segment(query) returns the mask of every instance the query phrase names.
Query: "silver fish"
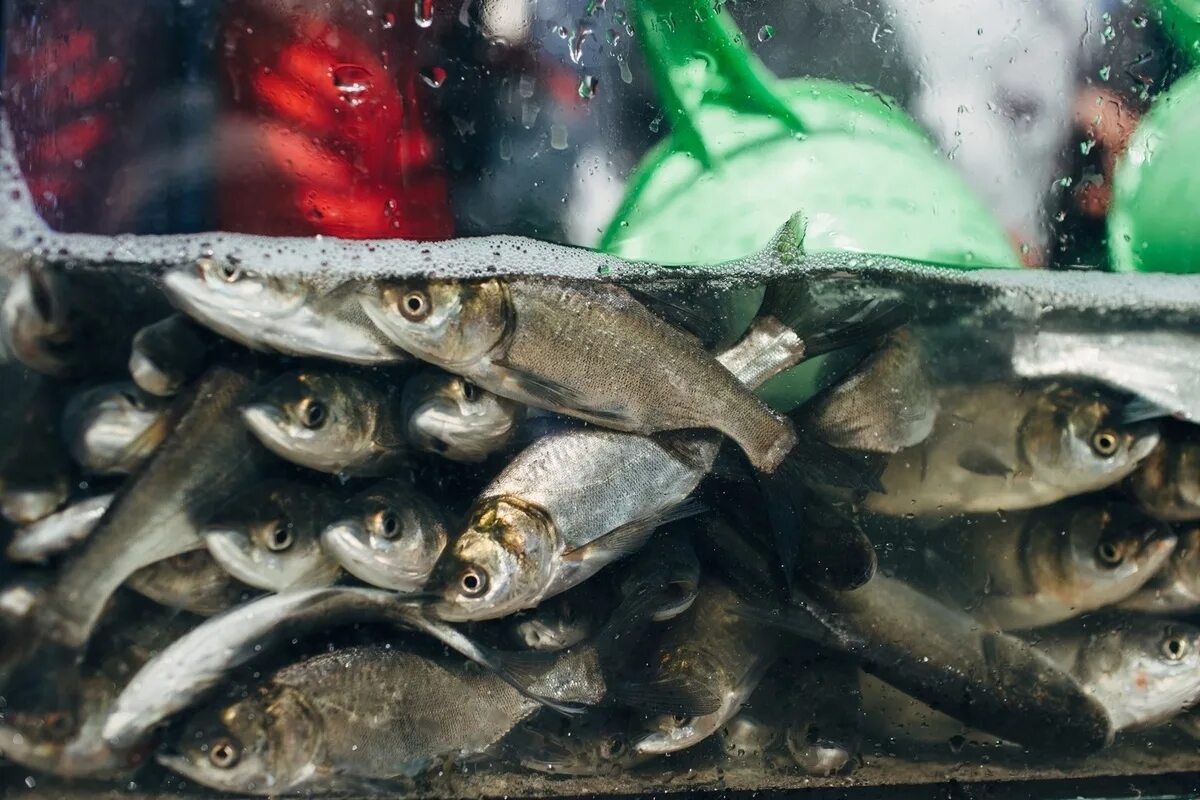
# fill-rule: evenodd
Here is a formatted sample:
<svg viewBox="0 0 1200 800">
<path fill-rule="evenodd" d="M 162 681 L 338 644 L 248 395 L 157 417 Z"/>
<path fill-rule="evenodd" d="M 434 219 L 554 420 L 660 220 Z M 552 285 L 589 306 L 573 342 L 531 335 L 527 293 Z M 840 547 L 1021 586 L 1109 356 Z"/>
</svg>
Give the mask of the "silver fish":
<svg viewBox="0 0 1200 800">
<path fill-rule="evenodd" d="M 660 622 L 674 619 L 690 609 L 698 594 L 701 575 L 701 566 L 695 551 L 687 537 L 678 532 L 672 531 L 650 542 L 637 558 L 633 559 L 620 582 L 619 590 L 622 597 L 628 599 L 645 590 L 647 586 L 659 585 L 668 600 L 653 612 L 653 621 Z"/>
<path fill-rule="evenodd" d="M 366 365 L 387 364 L 408 360 L 408 356 L 379 333 L 360 310 L 354 284 L 339 285 L 325 290 L 314 279 L 262 275 L 230 262 L 219 263 L 212 259 L 200 258 L 195 265 L 175 268 L 164 275 L 165 290 L 172 303 L 204 325 L 228 338 L 251 348 L 298 356 L 313 356 Z"/>
<path fill-rule="evenodd" d="M 718 730 L 716 735 L 720 743 L 721 750 L 727 757 L 738 759 L 763 757 L 780 738 L 780 731 L 748 710 L 742 710 L 731 718 Z"/>
<path fill-rule="evenodd" d="M 78 501 L 60 511 L 15 531 L 6 551 L 7 558 L 14 561 L 43 561 L 51 556 L 68 550 L 89 535 L 112 501 L 113 494 L 104 494 Z"/>
<path fill-rule="evenodd" d="M 1122 424 L 1120 407 L 1101 393 L 1053 384 L 1043 386 L 996 382 L 941 388 L 938 393 L 939 414 L 932 433 L 922 443 L 891 456 L 880 480 L 886 492 L 868 495 L 865 505 L 870 511 L 892 515 L 949 515 L 962 512 L 980 513 L 1036 507 L 1115 484 L 1134 471 L 1160 440 L 1155 421 Z"/>
<path fill-rule="evenodd" d="M 1116 731 L 1141 730 L 1168 720 L 1200 701 L 1200 628 L 1181 622 L 1140 618 L 1117 620 L 1094 632 L 1081 627 L 1073 631 L 1056 631 L 1035 637 L 1035 646 L 1048 654 L 1076 677 L 1090 695 L 1104 706 Z"/>
<path fill-rule="evenodd" d="M 415 592 L 422 588 L 444 548 L 449 535 L 446 517 L 441 508 L 406 481 L 399 479 L 384 479 L 346 501 L 338 519 L 327 526 L 321 534 L 321 544 L 324 550 L 349 573 L 372 585 L 401 592 Z"/>
<path fill-rule="evenodd" d="M 134 382 L 140 389 L 152 395 L 166 397 L 177 395 L 184 384 L 198 376 L 203 370 L 211 343 L 209 333 L 181 314 L 176 314 L 141 329 L 133 338 L 128 367 Z"/>
<path fill-rule="evenodd" d="M 549 731 L 530 723 L 518 729 L 506 740 L 504 750 L 524 767 L 539 772 L 571 776 L 608 776 L 618 774 L 651 760 L 655 756 L 638 753 L 631 746 L 638 724 L 633 714 L 617 709 L 603 715 L 591 714 L 570 721 L 566 731 Z"/>
<path fill-rule="evenodd" d="M 430 589 L 441 597 L 431 605 L 435 613 L 447 620 L 490 619 L 538 605 L 541 601 L 585 580 L 607 564 L 641 547 L 653 530 L 673 515 L 712 467 L 721 444 L 721 437 L 705 432 L 680 432 L 650 437 L 586 427 L 542 436 L 516 456 L 482 493 L 464 531 L 449 545 L 432 577 Z M 741 342 L 721 355 L 717 360 L 755 364 L 745 351 L 772 358 L 775 373 L 796 364 L 806 356 L 804 342 L 771 317 L 758 320 Z M 747 372 L 758 379 L 773 371 L 753 366 Z"/>
<path fill-rule="evenodd" d="M 68 403 L 63 416 L 63 436 L 75 461 L 87 472 L 100 475 L 120 475 L 133 473 L 145 462 L 168 434 L 168 403 L 142 393 L 130 383 L 112 383 L 95 387 L 74 396 Z"/>
<path fill-rule="evenodd" d="M 1161 571 L 1145 584 L 1142 589 L 1120 603 L 1120 608 L 1128 610 L 1162 613 L 1187 612 L 1200 608 L 1200 526 L 1181 526 L 1177 528 L 1178 543 L 1171 557 Z"/>
<path fill-rule="evenodd" d="M 1192 426 L 1174 425 L 1129 479 L 1129 485 L 1133 495 L 1147 513 L 1166 521 L 1189 521 L 1200 520 L 1200 438 Z"/>
<path fill-rule="evenodd" d="M 375 293 L 360 295 L 362 307 L 383 333 L 412 355 L 460 375 L 497 394 L 533 406 L 578 417 L 612 429 L 646 434 L 688 428 L 715 428 L 735 441 L 760 471 L 772 472 L 797 442 L 790 422 L 774 413 L 691 336 L 661 320 L 621 287 L 609 284 L 512 278 L 471 282 L 438 280 L 382 283 Z"/>
<path fill-rule="evenodd" d="M 343 574 L 336 560 L 322 549 L 320 532 L 339 512 L 339 494 L 333 490 L 296 480 L 270 480 L 250 487 L 233 498 L 205 526 L 202 537 L 209 553 L 229 574 L 246 584 L 267 591 L 278 592 L 320 587 L 334 583 Z"/>
<path fill-rule="evenodd" d="M 589 603 L 586 598 L 573 596 L 575 592 L 568 592 L 550 599 L 527 614 L 514 619 L 511 633 L 514 639 L 522 646 L 531 650 L 544 651 L 558 651 L 567 649 L 589 638 L 599 626 L 601 620 L 599 607 L 594 603 Z"/>
<path fill-rule="evenodd" d="M 256 594 L 252 588 L 234 578 L 205 549 L 196 549 L 154 563 L 135 571 L 123 585 L 163 606 L 190 612 L 201 616 L 212 616 L 225 611 Z"/>
<path fill-rule="evenodd" d="M 461 376 L 430 369 L 413 376 L 405 384 L 402 399 L 408 437 L 415 447 L 455 461 L 479 462 L 509 446 L 526 411 L 524 405 L 481 389 Z"/>
<path fill-rule="evenodd" d="M 408 459 L 411 448 L 405 436 L 398 393 L 358 374 L 326 369 L 306 369 L 281 375 L 257 393 L 241 412 L 246 425 L 268 449 L 285 459 L 313 469 L 336 474 L 371 475 L 389 474 Z"/>
</svg>

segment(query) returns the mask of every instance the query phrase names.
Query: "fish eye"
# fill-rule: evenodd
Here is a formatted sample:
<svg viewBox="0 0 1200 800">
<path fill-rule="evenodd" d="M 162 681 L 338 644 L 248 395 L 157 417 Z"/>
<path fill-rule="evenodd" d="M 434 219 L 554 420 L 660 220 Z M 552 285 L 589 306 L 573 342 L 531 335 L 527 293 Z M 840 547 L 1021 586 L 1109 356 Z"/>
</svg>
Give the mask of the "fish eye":
<svg viewBox="0 0 1200 800">
<path fill-rule="evenodd" d="M 209 761 L 219 769 L 229 769 L 237 763 L 240 757 L 240 750 L 234 742 L 227 738 L 221 738 L 214 743 L 209 751 Z"/>
<path fill-rule="evenodd" d="M 220 277 L 227 283 L 233 283 L 239 280 L 243 275 L 241 268 L 233 264 L 225 263 L 220 266 Z"/>
<path fill-rule="evenodd" d="M 488 580 L 486 573 L 480 570 L 474 569 L 468 569 L 461 574 L 459 581 L 462 593 L 467 596 L 473 598 L 481 595 L 487 590 Z"/>
<path fill-rule="evenodd" d="M 290 526 L 286 525 L 283 521 L 276 521 L 269 530 L 266 539 L 266 544 L 269 550 L 276 552 L 282 551 L 287 549 L 293 544 L 294 538 Z"/>
<path fill-rule="evenodd" d="M 1096 554 L 1102 564 L 1106 566 L 1115 566 L 1121 563 L 1123 559 L 1123 553 L 1122 549 L 1118 544 L 1108 541 L 1102 541 L 1097 545 Z"/>
<path fill-rule="evenodd" d="M 44 718 L 44 726 L 49 734 L 53 737 L 61 737 L 70 733 L 73 727 L 73 719 L 71 713 L 64 711 L 57 711 L 46 714 Z"/>
<path fill-rule="evenodd" d="M 680 714 L 674 714 L 670 717 L 672 722 L 676 727 L 681 727 L 687 724 L 691 719 L 688 715 Z"/>
<path fill-rule="evenodd" d="M 396 513 L 390 510 L 381 510 L 375 514 L 373 522 L 376 533 L 386 539 L 395 539 L 401 532 L 401 528 L 400 521 Z"/>
<path fill-rule="evenodd" d="M 397 309 L 407 319 L 414 322 L 419 322 L 423 320 L 429 315 L 431 308 L 431 303 L 427 294 L 420 290 L 410 290 L 401 297 L 397 304 Z"/>
<path fill-rule="evenodd" d="M 468 402 L 476 402 L 480 397 L 480 389 L 473 383 L 469 381 L 463 381 L 463 393 L 464 399 Z"/>
<path fill-rule="evenodd" d="M 1171 661 L 1180 661 L 1187 654 L 1189 647 L 1187 640 L 1182 636 L 1171 634 L 1164 639 L 1161 646 L 1161 650 L 1164 657 Z"/>
<path fill-rule="evenodd" d="M 1095 453 L 1103 457 L 1109 457 L 1115 454 L 1119 447 L 1120 441 L 1117 432 L 1111 429 L 1101 429 L 1094 433 L 1091 440 L 1091 446 Z"/>
<path fill-rule="evenodd" d="M 612 735 L 603 745 L 601 754 L 605 758 L 609 759 L 618 757 L 625 751 L 625 742 L 623 737 L 619 735 Z"/>
<path fill-rule="evenodd" d="M 325 406 L 321 401 L 311 398 L 306 398 L 301 403 L 299 413 L 301 422 L 306 428 L 313 429 L 319 429 L 325 422 L 327 415 Z"/>
</svg>

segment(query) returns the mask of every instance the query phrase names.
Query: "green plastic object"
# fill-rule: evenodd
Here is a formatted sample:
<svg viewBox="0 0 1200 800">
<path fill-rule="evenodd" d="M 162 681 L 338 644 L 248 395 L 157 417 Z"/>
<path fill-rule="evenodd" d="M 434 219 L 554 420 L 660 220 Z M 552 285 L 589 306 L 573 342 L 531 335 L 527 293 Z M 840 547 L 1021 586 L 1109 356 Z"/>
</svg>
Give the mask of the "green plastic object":
<svg viewBox="0 0 1200 800">
<path fill-rule="evenodd" d="M 671 132 L 636 169 L 623 202 L 601 240 L 600 249 L 631 258 L 690 264 L 734 259 L 761 249 L 793 214 L 802 211 L 807 223 L 805 251 L 849 250 L 883 254 L 965 267 L 1020 267 L 1019 259 L 1003 230 L 912 119 L 891 100 L 870 89 L 817 79 L 778 80 L 756 59 L 727 15 L 707 0 L 631 0 L 627 4 Z M 811 363 L 779 377 L 765 388 L 762 395 L 783 411 L 805 400 L 818 386 L 813 377 L 821 365 Z M 762 296 L 750 293 L 738 313 L 748 322 Z"/>
<path fill-rule="evenodd" d="M 1162 27 L 1192 65 L 1200 63 L 1200 0 L 1153 0 L 1151 5 L 1157 8 Z"/>
<path fill-rule="evenodd" d="M 1150 111 L 1141 121 L 1118 165 L 1114 178 L 1113 199 L 1108 218 L 1109 250 L 1113 268 L 1120 271 L 1200 273 L 1200 71 L 1193 71 L 1176 83 L 1169 91 L 1158 97 Z"/>
</svg>

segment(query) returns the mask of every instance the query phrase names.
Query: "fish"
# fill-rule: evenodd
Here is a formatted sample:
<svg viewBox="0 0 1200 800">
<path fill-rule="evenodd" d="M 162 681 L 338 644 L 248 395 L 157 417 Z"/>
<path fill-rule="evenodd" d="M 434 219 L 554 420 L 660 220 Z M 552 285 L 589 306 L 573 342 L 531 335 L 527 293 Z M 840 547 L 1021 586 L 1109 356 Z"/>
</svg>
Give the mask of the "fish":
<svg viewBox="0 0 1200 800">
<path fill-rule="evenodd" d="M 649 661 L 649 674 L 632 679 L 617 691 L 624 702 L 636 702 L 638 708 L 659 713 L 647 720 L 647 727 L 632 743 L 632 749 L 638 754 L 661 755 L 687 749 L 714 734 L 739 712 L 779 653 L 780 638 L 778 632 L 730 613 L 742 601 L 727 586 L 706 576 L 692 607 L 664 631 Z"/>
<path fill-rule="evenodd" d="M 482 389 L 463 377 L 437 370 L 426 370 L 411 376 L 405 384 L 402 394 L 403 415 L 407 422 L 407 437 L 415 448 L 440 455 L 454 461 L 478 463 L 510 446 L 526 413 L 526 406 Z"/>
<path fill-rule="evenodd" d="M 726 722 L 716 733 L 721 752 L 728 758 L 734 759 L 761 758 L 780 740 L 779 730 L 750 711 L 743 709 Z"/>
<path fill-rule="evenodd" d="M 102 494 L 80 500 L 49 516 L 16 530 L 6 549 L 6 555 L 11 561 L 26 562 L 42 562 L 53 556 L 68 550 L 87 537 L 112 502 L 113 494 Z"/>
<path fill-rule="evenodd" d="M 201 548 L 178 554 L 141 568 L 128 578 L 124 586 L 161 605 L 207 617 L 222 613 L 256 595 L 255 589 L 231 576 L 206 550 Z"/>
<path fill-rule="evenodd" d="M 399 392 L 360 374 L 332 369 L 314 368 L 292 371 L 278 376 L 242 407 L 241 415 L 247 427 L 264 446 L 282 458 L 312 469 L 335 474 L 372 476 L 391 474 L 408 461 L 412 450 L 404 431 Z"/>
<path fill-rule="evenodd" d="M 541 703 L 568 710 L 551 699 L 527 688 L 494 656 L 451 627 L 428 619 L 416 606 L 385 590 L 343 586 L 336 586 L 265 595 L 209 619 L 171 643 L 135 673 L 108 710 L 101 726 L 102 737 L 110 749 L 127 751 L 139 746 L 158 725 L 190 706 L 223 681 L 236 669 L 275 647 L 305 633 L 356 622 L 388 622 L 419 631 L 497 675 Z"/>
<path fill-rule="evenodd" d="M 938 413 L 938 401 L 925 365 L 926 359 L 920 341 L 908 327 L 896 330 L 848 376 L 818 398 L 805 418 L 805 427 L 832 447 L 875 453 L 895 453 L 923 442 L 932 432 Z"/>
<path fill-rule="evenodd" d="M 1031 637 L 1035 647 L 1045 653 L 1075 676 L 1088 694 L 1100 702 L 1109 715 L 1115 730 L 1119 732 L 1141 730 L 1156 726 L 1181 713 L 1200 701 L 1200 628 L 1180 621 L 1135 617 L 1131 619 L 1118 618 L 1099 626 L 1081 625 L 1063 630 L 1057 629 Z"/>
<path fill-rule="evenodd" d="M 635 596 L 649 586 L 662 591 L 667 599 L 660 607 L 655 609 L 652 619 L 656 622 L 663 622 L 674 619 L 690 609 L 698 594 L 701 575 L 701 564 L 691 543 L 683 531 L 670 530 L 653 539 L 637 557 L 632 560 L 621 579 L 618 587 L 620 596 L 627 599 Z M 679 523 L 680 528 L 688 523 Z"/>
<path fill-rule="evenodd" d="M 428 656 L 402 648 L 377 645 L 354 647 L 317 656 L 280 670 L 241 699 L 196 713 L 185 725 L 176 754 L 160 754 L 157 759 L 164 766 L 204 786 L 227 792 L 270 795 L 362 788 L 366 781 L 415 776 L 448 760 L 487 752 L 520 722 L 538 710 L 539 705 L 490 673 L 472 669 L 460 659 Z M 566 701 L 598 702 L 606 687 L 594 653 L 586 648 L 561 654 L 536 680 L 547 694 Z"/>
<path fill-rule="evenodd" d="M 1190 612 L 1200 608 L 1200 526 L 1176 526 L 1178 544 L 1165 566 L 1138 591 L 1120 603 L 1119 608 L 1126 610 L 1159 613 Z"/>
<path fill-rule="evenodd" d="M 1069 501 L 1042 509 L 979 518 L 966 527 L 955 523 L 919 538 L 917 565 L 897 565 L 891 572 L 953 605 L 966 609 L 978 620 L 1001 629 L 1023 629 L 1053 624 L 1124 600 L 1154 578 L 1172 556 L 1177 539 L 1167 526 L 1144 516 L 1133 506 L 1088 498 L 1081 503 Z"/>
<path fill-rule="evenodd" d="M 69 457 L 61 444 L 59 427 L 64 397 L 61 384 L 31 370 L 18 362 L 0 363 L 0 383 L 5 389 L 6 414 L 0 415 L 0 515 L 16 525 L 26 525 L 47 517 L 67 502 L 72 490 L 73 469 Z"/>
<path fill-rule="evenodd" d="M 771 410 L 705 349 L 695 337 L 666 323 L 620 286 L 596 282 L 510 278 L 479 281 L 434 280 L 378 283 L 373 292 L 360 293 L 361 307 L 384 334 L 415 357 L 460 375 L 494 393 L 528 405 L 577 417 L 613 430 L 646 434 L 690 428 L 714 428 L 735 441 L 758 470 L 773 472 L 797 441 L 791 422 Z"/>
<path fill-rule="evenodd" d="M 987 513 L 999 510 L 1015 511 L 1046 505 L 1068 497 L 1102 489 L 1117 483 L 1133 472 L 1159 441 L 1157 421 L 1148 419 L 1129 424 L 1122 423 L 1122 404 L 1102 391 L 1055 384 L 999 382 L 941 387 L 938 392 L 939 415 L 927 440 L 890 457 L 881 477 L 883 492 L 868 494 L 864 506 L 872 512 L 891 515 L 948 516 L 957 513 Z"/>
<path fill-rule="evenodd" d="M 81 648 L 87 641 L 110 595 L 138 569 L 200 546 L 199 527 L 234 490 L 257 478 L 270 463 L 270 455 L 254 441 L 239 421 L 236 410 L 261 378 L 257 370 L 239 365 L 218 365 L 210 369 L 191 389 L 173 403 L 168 423 L 174 431 L 117 495 L 89 538 L 67 557 L 57 577 L 31 617 L 37 633 L 30 640 L 46 639 L 71 648 Z"/>
<path fill-rule="evenodd" d="M 502 752 L 528 769 L 545 773 L 572 776 L 610 776 L 622 773 L 650 760 L 655 756 L 635 752 L 630 746 L 637 723 L 633 712 L 615 707 L 602 714 L 593 714 L 567 720 L 563 730 L 548 730 L 532 721 L 516 729 L 503 743 Z"/>
<path fill-rule="evenodd" d="M 422 588 L 447 542 L 449 531 L 446 513 L 435 502 L 403 479 L 389 478 L 376 483 L 346 501 L 340 518 L 326 526 L 320 535 L 322 549 L 349 573 L 371 585 L 400 592 L 416 592 Z"/>
<path fill-rule="evenodd" d="M 782 607 L 742 606 L 736 612 L 758 623 L 776 626 L 812 641 L 826 651 L 842 653 L 860 663 L 863 669 L 894 687 L 969 726 L 1034 749 L 1063 755 L 1095 752 L 1110 744 L 1116 731 L 1104 705 L 1080 685 L 1077 678 L 1045 653 L 1014 635 L 989 629 L 963 611 L 951 608 L 882 571 L 853 591 L 818 590 L 812 596 L 795 588 L 791 603 Z"/>
<path fill-rule="evenodd" d="M 209 554 L 225 571 L 245 584 L 265 591 L 278 592 L 331 585 L 341 577 L 342 571 L 337 561 L 322 548 L 321 531 L 340 511 L 341 492 L 301 480 L 273 479 L 253 485 L 232 498 L 211 518 L 202 531 L 202 538 Z"/>
<path fill-rule="evenodd" d="M 639 549 L 657 526 L 697 509 L 683 504 L 712 468 L 721 446 L 721 436 L 706 431 L 674 432 L 653 437 L 591 427 L 548 433 L 518 453 L 478 497 L 464 530 L 448 546 L 430 578 L 431 612 L 448 621 L 493 619 L 530 607 L 589 578 L 605 565 Z M 717 360 L 742 365 L 738 377 L 749 376 L 751 387 L 804 359 L 814 349 L 772 316 L 758 319 L 740 342 L 720 355 Z"/>
<path fill-rule="evenodd" d="M 178 393 L 184 385 L 202 373 L 213 343 L 209 332 L 181 314 L 174 314 L 139 330 L 132 340 L 128 369 L 135 384 L 146 393 L 156 396 L 169 397 Z"/>
<path fill-rule="evenodd" d="M 1174 424 L 1164 432 L 1164 436 L 1129 479 L 1129 487 L 1132 495 L 1146 512 L 1159 519 L 1172 522 L 1200 520 L 1200 439 L 1192 425 Z"/>
<path fill-rule="evenodd" d="M 265 275 L 230 260 L 221 262 L 211 258 L 200 258 L 193 264 L 176 267 L 163 274 L 164 291 L 173 304 L 201 324 L 231 340 L 250 348 L 295 356 L 310 356 L 363 365 L 392 364 L 410 360 L 406 353 L 384 337 L 364 315 L 357 300 L 358 287 L 351 281 L 328 286 L 311 277 Z"/>
<path fill-rule="evenodd" d="M 133 473 L 147 460 L 168 434 L 168 403 L 138 390 L 133 384 L 121 382 L 103 384 L 74 395 L 68 402 L 63 414 L 62 433 L 72 457 L 87 473 L 98 475 L 127 475 Z"/>
<path fill-rule="evenodd" d="M 519 646 L 538 651 L 561 651 L 587 640 L 599 627 L 602 621 L 602 605 L 597 605 L 593 598 L 595 593 L 590 586 L 586 596 L 576 596 L 575 593 L 586 587 L 578 587 L 570 592 L 555 596 L 526 614 L 513 617 L 510 636 Z"/>
<path fill-rule="evenodd" d="M 0 308 L 0 336 L 9 350 L 26 366 L 44 375 L 55 377 L 78 377 L 86 375 L 115 375 L 125 367 L 124 359 L 133 335 L 143 325 L 168 313 L 167 304 L 148 277 L 136 270 L 92 270 L 33 259 L 15 279 Z"/>
</svg>

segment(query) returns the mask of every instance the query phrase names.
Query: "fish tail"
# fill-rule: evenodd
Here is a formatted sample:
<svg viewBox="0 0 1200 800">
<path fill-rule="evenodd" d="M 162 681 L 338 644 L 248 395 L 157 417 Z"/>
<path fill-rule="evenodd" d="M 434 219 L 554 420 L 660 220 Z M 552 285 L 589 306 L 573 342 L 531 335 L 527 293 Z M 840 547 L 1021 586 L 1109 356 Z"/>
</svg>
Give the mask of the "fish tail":
<svg viewBox="0 0 1200 800">
<path fill-rule="evenodd" d="M 793 449 L 798 441 L 796 432 L 790 421 L 772 412 L 765 406 L 760 406 L 756 413 L 728 415 L 724 419 L 734 422 L 719 429 L 737 444 L 757 470 L 764 473 L 773 473 Z"/>
</svg>

